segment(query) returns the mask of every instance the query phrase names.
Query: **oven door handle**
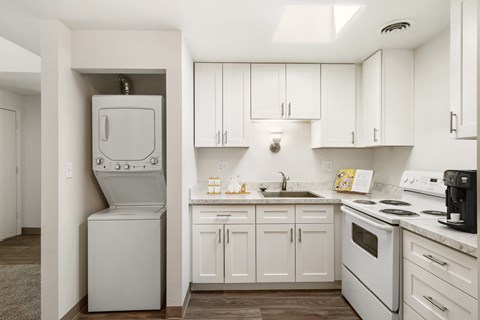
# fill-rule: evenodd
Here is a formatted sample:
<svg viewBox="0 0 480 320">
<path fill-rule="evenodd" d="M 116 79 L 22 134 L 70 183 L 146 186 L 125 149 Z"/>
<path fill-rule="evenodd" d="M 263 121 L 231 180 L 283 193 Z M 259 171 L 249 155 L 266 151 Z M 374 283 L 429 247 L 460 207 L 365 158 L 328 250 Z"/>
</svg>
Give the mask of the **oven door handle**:
<svg viewBox="0 0 480 320">
<path fill-rule="evenodd" d="M 345 206 L 341 206 L 341 211 L 352 216 L 357 219 L 362 221 L 367 224 L 387 232 L 392 232 L 394 231 L 394 227 L 387 225 L 377 223 L 358 214 L 353 211 L 352 211 Z"/>
</svg>

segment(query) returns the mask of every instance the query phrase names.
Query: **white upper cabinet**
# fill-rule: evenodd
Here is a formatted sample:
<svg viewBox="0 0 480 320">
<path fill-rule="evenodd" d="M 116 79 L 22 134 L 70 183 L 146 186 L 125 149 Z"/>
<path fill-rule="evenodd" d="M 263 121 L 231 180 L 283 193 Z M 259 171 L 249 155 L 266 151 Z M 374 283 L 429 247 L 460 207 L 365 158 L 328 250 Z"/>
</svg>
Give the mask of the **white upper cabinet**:
<svg viewBox="0 0 480 320">
<path fill-rule="evenodd" d="M 286 107 L 285 114 L 288 119 L 320 119 L 320 64 L 286 64 Z"/>
<path fill-rule="evenodd" d="M 221 139 L 222 127 L 222 63 L 197 63 L 195 66 L 195 78 L 194 82 L 195 86 L 195 147 L 216 147 L 222 145 Z"/>
<path fill-rule="evenodd" d="M 285 76 L 286 72 L 284 64 L 252 64 L 251 67 L 252 72 L 251 79 L 252 90 L 251 93 L 251 100 L 252 119 L 283 119 L 285 115 Z"/>
<path fill-rule="evenodd" d="M 311 120 L 320 118 L 320 65 L 316 64 L 251 64 L 252 74 L 251 78 L 252 84 L 251 100 L 252 119 L 288 119 Z"/>
<path fill-rule="evenodd" d="M 450 124 L 450 131 L 456 138 L 463 139 L 476 139 L 477 135 L 477 0 L 451 0 L 450 39 L 451 53 L 450 57 L 451 67 L 451 101 Z"/>
<path fill-rule="evenodd" d="M 321 64 L 321 119 L 312 123 L 311 130 L 311 144 L 312 148 L 330 147 L 355 147 L 356 102 L 356 68 L 354 64 Z"/>
<path fill-rule="evenodd" d="M 250 64 L 195 63 L 195 147 L 248 147 L 250 136 Z"/>
<path fill-rule="evenodd" d="M 413 146 L 413 95 L 414 73 L 414 50 L 392 49 L 386 49 L 378 51 L 363 62 L 362 69 L 362 106 L 357 110 L 359 114 L 360 133 L 357 145 L 365 147 L 374 146 Z"/>
</svg>

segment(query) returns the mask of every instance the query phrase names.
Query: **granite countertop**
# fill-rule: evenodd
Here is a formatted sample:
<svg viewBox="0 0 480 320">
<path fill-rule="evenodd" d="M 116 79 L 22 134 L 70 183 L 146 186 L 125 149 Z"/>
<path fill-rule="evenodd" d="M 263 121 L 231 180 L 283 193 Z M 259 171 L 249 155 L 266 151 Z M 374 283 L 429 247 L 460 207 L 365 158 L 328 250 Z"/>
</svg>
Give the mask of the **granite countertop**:
<svg viewBox="0 0 480 320">
<path fill-rule="evenodd" d="M 239 195 L 227 195 L 223 190 L 221 194 L 215 195 L 207 194 L 206 183 L 200 183 L 190 189 L 190 204 L 194 205 L 237 204 L 340 204 L 342 199 L 361 199 L 380 198 L 384 196 L 389 195 L 398 191 L 386 185 L 379 184 L 375 184 L 371 194 L 361 195 L 363 194 L 356 194 L 340 193 L 332 190 L 333 184 L 330 182 L 289 182 L 287 191 L 309 191 L 322 197 L 320 198 L 265 198 L 257 191 L 260 186 L 267 187 L 267 191 L 280 191 L 280 183 L 247 183 L 247 189 L 251 194 Z"/>
<path fill-rule="evenodd" d="M 455 230 L 441 224 L 436 220 L 401 220 L 400 225 L 403 228 L 452 248 L 477 258 L 477 235 Z"/>
</svg>

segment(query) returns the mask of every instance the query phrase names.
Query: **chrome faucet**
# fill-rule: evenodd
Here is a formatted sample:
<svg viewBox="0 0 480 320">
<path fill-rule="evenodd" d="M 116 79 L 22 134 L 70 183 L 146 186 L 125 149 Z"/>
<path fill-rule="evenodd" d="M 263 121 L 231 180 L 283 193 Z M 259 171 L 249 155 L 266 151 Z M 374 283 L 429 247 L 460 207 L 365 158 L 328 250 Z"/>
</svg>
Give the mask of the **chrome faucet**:
<svg viewBox="0 0 480 320">
<path fill-rule="evenodd" d="M 280 171 L 281 172 L 277 172 L 280 173 L 282 176 L 282 191 L 286 191 L 287 187 L 287 182 L 290 178 L 290 177 L 285 175 L 284 173 Z"/>
</svg>

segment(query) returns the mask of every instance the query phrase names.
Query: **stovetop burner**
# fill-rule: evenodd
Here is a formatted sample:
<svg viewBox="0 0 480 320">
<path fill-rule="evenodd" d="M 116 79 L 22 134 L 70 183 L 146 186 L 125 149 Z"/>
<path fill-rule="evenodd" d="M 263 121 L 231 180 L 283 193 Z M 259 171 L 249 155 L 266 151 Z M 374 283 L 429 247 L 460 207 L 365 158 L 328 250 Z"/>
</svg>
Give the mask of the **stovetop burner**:
<svg viewBox="0 0 480 320">
<path fill-rule="evenodd" d="M 411 211 L 399 209 L 383 209 L 379 211 L 383 213 L 398 215 L 401 216 L 419 216 L 418 214 Z"/>
<path fill-rule="evenodd" d="M 448 214 L 444 211 L 432 210 L 423 210 L 425 211 L 421 211 L 421 213 L 430 215 L 441 216 L 445 216 Z"/>
<path fill-rule="evenodd" d="M 376 202 L 369 200 L 364 200 L 360 199 L 358 200 L 354 200 L 353 202 L 361 204 L 370 205 L 375 205 L 376 203 Z"/>
<path fill-rule="evenodd" d="M 389 205 L 402 206 L 408 206 L 412 205 L 410 203 L 398 200 L 382 200 L 378 202 Z"/>
</svg>

